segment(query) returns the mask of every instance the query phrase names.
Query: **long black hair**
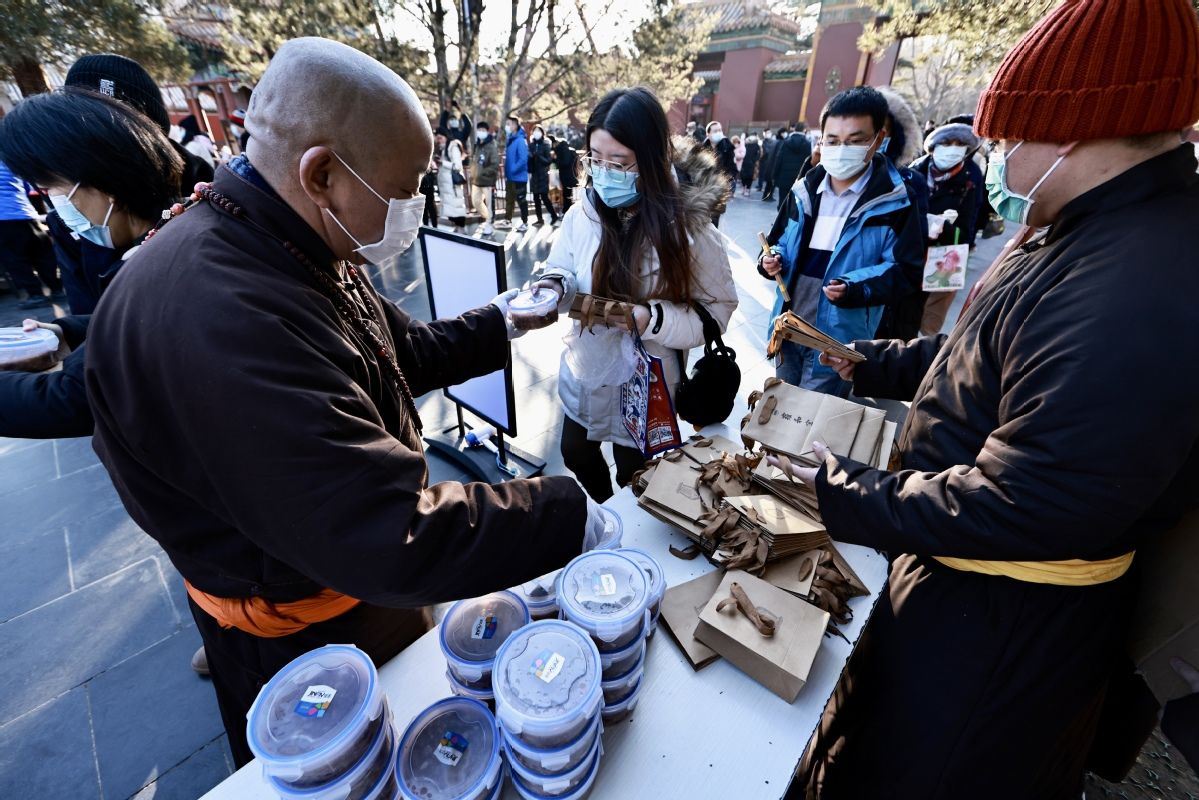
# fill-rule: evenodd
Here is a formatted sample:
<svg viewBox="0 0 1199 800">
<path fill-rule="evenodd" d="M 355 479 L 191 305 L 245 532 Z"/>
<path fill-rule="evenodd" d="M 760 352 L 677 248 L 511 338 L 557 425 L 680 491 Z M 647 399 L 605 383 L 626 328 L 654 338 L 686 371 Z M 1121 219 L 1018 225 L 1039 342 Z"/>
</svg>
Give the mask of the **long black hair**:
<svg viewBox="0 0 1199 800">
<path fill-rule="evenodd" d="M 79 183 L 114 197 L 119 205 L 142 220 L 158 220 L 162 211 L 179 199 L 183 161 L 159 127 L 151 119 L 123 103 L 90 90 L 68 88 L 57 92 L 35 95 L 18 103 L 0 122 L 0 159 L 17 175 L 36 186 Z"/>
<path fill-rule="evenodd" d="M 655 286 L 647 287 L 647 296 L 678 302 L 689 302 L 692 295 L 691 256 L 686 227 L 686 215 L 678 185 L 671 171 L 674 155 L 667 118 L 658 99 L 645 87 L 611 90 L 597 105 L 588 120 L 585 147 L 590 154 L 591 133 L 601 128 L 634 153 L 637 165 L 639 197 L 633 213 L 608 207 L 593 191 L 595 209 L 602 227 L 601 241 L 593 265 L 593 292 L 601 296 L 628 301 L 639 300 L 639 266 L 645 246 L 652 246 L 657 253 L 660 272 Z"/>
</svg>

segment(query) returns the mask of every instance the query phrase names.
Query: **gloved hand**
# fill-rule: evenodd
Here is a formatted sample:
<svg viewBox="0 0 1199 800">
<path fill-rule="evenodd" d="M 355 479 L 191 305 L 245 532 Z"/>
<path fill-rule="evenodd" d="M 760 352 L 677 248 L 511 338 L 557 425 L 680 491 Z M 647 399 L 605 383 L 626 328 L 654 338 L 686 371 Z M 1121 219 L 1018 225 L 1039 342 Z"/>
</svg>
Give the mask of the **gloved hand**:
<svg viewBox="0 0 1199 800">
<path fill-rule="evenodd" d="M 504 317 L 508 335 L 508 340 L 519 338 L 524 335 L 527 331 L 515 329 L 508 315 L 509 303 L 520 293 L 521 289 L 510 289 L 495 297 L 490 304 L 498 308 Z"/>
<path fill-rule="evenodd" d="M 597 549 L 615 549 L 621 546 L 623 526 L 619 517 L 616 513 L 596 503 L 588 496 L 587 501 L 587 517 L 583 547 L 583 552 L 587 552 Z"/>
</svg>

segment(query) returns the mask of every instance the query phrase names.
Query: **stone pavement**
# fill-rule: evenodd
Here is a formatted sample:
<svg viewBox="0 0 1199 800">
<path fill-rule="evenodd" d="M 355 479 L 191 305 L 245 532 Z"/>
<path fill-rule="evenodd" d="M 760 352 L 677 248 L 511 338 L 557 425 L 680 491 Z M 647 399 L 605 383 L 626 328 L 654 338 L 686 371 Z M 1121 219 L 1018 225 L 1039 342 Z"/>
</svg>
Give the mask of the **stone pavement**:
<svg viewBox="0 0 1199 800">
<path fill-rule="evenodd" d="M 0 529 L 7 555 L 0 563 L 0 684 L 9 687 L 0 698 L 0 798 L 190 799 L 199 796 L 233 770 L 209 681 L 193 674 L 188 661 L 199 642 L 180 577 L 159 547 L 128 518 L 87 439 L 44 441 L 0 439 Z M 730 239 L 730 253 L 741 302 L 724 340 L 736 350 L 743 374 L 743 395 L 773 373 L 763 354 L 772 287 L 755 272 L 756 231 L 770 228 L 774 204 L 736 197 L 721 226 Z M 548 459 L 550 474 L 565 473 L 558 447 L 562 418 L 555 387 L 564 325 L 532 333 L 514 343 L 514 377 L 518 408 L 518 446 Z M 412 314 L 428 319 L 428 304 L 418 247 L 372 275 L 379 290 Z M 556 231 L 544 226 L 506 239 L 509 286 L 522 284 L 547 253 Z M 453 424 L 453 407 L 439 392 L 420 398 L 421 412 L 430 431 Z M 432 454 L 429 459 L 430 482 L 467 479 L 454 465 Z M 973 278 L 989 263 L 1002 240 L 984 241 L 970 264 Z M 17 325 L 25 315 L 10 295 L 0 300 L 0 326 Z M 48 309 L 35 315 L 48 321 L 63 309 Z"/>
</svg>

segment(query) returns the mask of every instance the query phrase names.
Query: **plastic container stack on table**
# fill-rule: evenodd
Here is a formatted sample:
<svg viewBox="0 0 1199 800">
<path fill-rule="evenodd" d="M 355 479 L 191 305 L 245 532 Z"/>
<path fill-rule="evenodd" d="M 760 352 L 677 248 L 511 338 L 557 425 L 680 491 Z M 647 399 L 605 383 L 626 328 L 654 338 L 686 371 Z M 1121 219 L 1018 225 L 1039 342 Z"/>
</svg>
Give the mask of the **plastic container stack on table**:
<svg viewBox="0 0 1199 800">
<path fill-rule="evenodd" d="M 557 591 L 562 616 L 587 632 L 596 645 L 601 658 L 603 707 L 602 715 L 606 722 L 619 722 L 631 713 L 639 696 L 645 661 L 646 641 L 650 628 L 651 580 L 637 561 L 619 551 L 595 550 L 577 557 L 566 566 L 559 575 Z"/>
<path fill-rule="evenodd" d="M 247 734 L 251 750 L 262 763 L 265 776 L 279 797 L 309 800 L 391 800 L 395 792 L 394 760 L 396 740 L 388 703 L 381 689 L 375 667 L 367 655 L 351 645 L 331 645 L 310 652 L 292 661 L 264 686 L 248 714 Z"/>
<path fill-rule="evenodd" d="M 54 354 L 58 347 L 58 338 L 52 331 L 40 328 L 27 333 L 21 328 L 0 328 L 0 367 L 21 362 L 30 362 L 21 366 L 31 371 L 47 370 L 55 364 Z"/>
<path fill-rule="evenodd" d="M 521 597 L 528 608 L 532 620 L 551 619 L 557 619 L 559 612 L 556 590 L 556 578 L 560 571 L 556 571 L 524 583 L 509 590 Z"/>
<path fill-rule="evenodd" d="M 650 583 L 649 596 L 650 628 L 648 636 L 652 637 L 657 627 L 661 611 L 661 605 L 666 589 L 666 580 L 660 564 L 657 560 L 647 552 L 638 548 L 631 548 L 625 547 L 616 551 L 631 558 L 639 564 L 649 579 Z"/>
<path fill-rule="evenodd" d="M 517 792 L 527 800 L 554 798 L 561 800 L 582 800 L 593 787 L 602 755 L 602 723 L 600 716 L 603 705 L 600 652 L 588 634 L 579 627 L 566 621 L 545 620 L 532 623 L 511 636 L 498 653 L 493 674 L 496 708 L 503 743 Z"/>
<path fill-rule="evenodd" d="M 492 712 L 483 703 L 467 698 L 455 697 L 439 701 L 423 711 L 409 724 L 400 740 L 395 767 L 398 786 L 398 798 L 405 800 L 495 800 L 502 794 L 505 772 L 500 747 L 500 734 Z"/>
<path fill-rule="evenodd" d="M 481 597 L 459 601 L 450 608 L 440 626 L 440 645 L 447 662 L 447 678 L 454 694 L 492 704 L 494 697 L 492 686 L 492 672 L 496 654 L 507 638 L 530 622 L 530 612 L 521 598 L 511 591 L 502 591 Z"/>
</svg>

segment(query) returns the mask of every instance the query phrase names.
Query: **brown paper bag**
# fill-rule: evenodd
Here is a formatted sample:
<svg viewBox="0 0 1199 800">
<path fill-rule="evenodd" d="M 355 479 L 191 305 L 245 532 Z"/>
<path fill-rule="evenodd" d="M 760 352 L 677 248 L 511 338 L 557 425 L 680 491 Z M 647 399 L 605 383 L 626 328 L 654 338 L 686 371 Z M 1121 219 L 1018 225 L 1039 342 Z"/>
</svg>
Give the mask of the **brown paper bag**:
<svg viewBox="0 0 1199 800">
<path fill-rule="evenodd" d="M 694 636 L 701 612 L 715 593 L 724 575 L 718 569 L 687 582 L 668 588 L 661 603 L 661 619 L 696 671 L 719 659 L 718 654 L 698 640 Z"/>
<path fill-rule="evenodd" d="M 731 571 L 726 574 L 715 594 L 701 613 L 694 637 L 789 703 L 795 700 L 806 681 L 829 621 L 828 614 L 782 590 L 745 572 Z M 767 610 L 777 619 L 774 636 L 764 637 L 751 621 L 736 609 L 716 610 L 719 602 L 730 596 L 732 583 L 739 583 L 756 606 Z"/>
<path fill-rule="evenodd" d="M 807 597 L 812 587 L 816 572 L 817 551 L 810 551 L 768 563 L 761 576 L 763 580 L 802 599 Z M 801 580 L 799 576 L 806 572 L 806 576 Z"/>
</svg>

